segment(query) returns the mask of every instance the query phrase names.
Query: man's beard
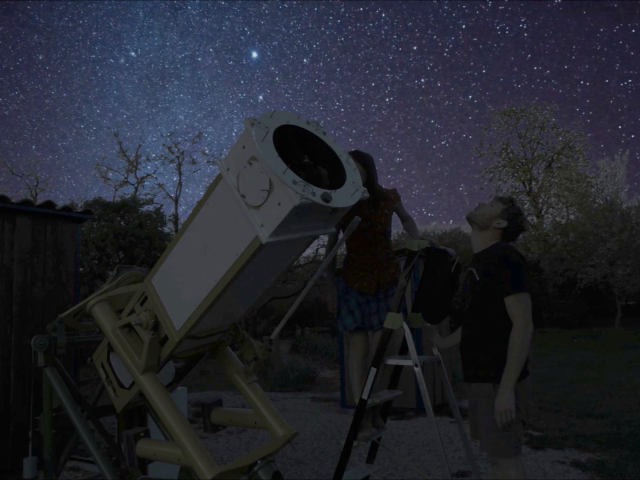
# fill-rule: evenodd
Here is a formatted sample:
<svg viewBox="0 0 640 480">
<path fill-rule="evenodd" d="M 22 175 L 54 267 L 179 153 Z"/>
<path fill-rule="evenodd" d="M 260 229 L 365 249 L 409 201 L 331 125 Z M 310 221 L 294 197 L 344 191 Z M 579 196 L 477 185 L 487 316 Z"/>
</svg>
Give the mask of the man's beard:
<svg viewBox="0 0 640 480">
<path fill-rule="evenodd" d="M 471 227 L 476 226 L 477 226 L 477 222 L 472 218 L 472 211 L 465 216 L 465 218 L 467 221 L 467 222 Z"/>
<path fill-rule="evenodd" d="M 474 227 L 478 229 L 479 230 L 486 230 L 490 227 L 482 224 L 473 218 L 473 212 L 469 212 L 465 217 L 468 223 L 472 228 Z"/>
</svg>

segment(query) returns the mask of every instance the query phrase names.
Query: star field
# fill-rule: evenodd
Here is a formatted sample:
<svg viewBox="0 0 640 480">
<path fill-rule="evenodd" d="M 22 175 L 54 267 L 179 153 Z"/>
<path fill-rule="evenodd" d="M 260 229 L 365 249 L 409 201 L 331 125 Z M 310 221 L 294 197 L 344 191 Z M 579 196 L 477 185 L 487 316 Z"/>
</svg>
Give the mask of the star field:
<svg viewBox="0 0 640 480">
<path fill-rule="evenodd" d="M 110 199 L 110 189 L 94 175 L 94 164 L 105 157 L 116 166 L 116 144 L 109 130 L 118 126 L 125 144 L 133 149 L 142 133 L 147 137 L 145 153 L 158 153 L 160 132 L 193 135 L 200 129 L 212 152 L 232 147 L 244 127 L 242 120 L 272 110 L 294 112 L 319 123 L 346 149 L 362 149 L 375 157 L 381 185 L 399 190 L 405 207 L 419 226 L 437 224 L 465 224 L 464 215 L 486 196 L 478 170 L 488 165 L 471 153 L 493 112 L 544 101 L 556 104 L 563 128 L 576 121 L 587 135 L 589 157 L 595 161 L 629 149 L 629 195 L 640 194 L 640 4 L 635 2 L 426 2 L 85 2 L 4 2 L 0 4 L 0 89 L 1 157 L 17 168 L 40 158 L 51 186 L 39 199 L 63 203 L 101 195 Z M 188 179 L 183 189 L 183 213 L 197 202 L 217 172 L 213 167 L 208 174 Z M 21 197 L 19 181 L 0 166 L 0 193 Z M 394 216 L 394 230 L 402 227 Z"/>
</svg>

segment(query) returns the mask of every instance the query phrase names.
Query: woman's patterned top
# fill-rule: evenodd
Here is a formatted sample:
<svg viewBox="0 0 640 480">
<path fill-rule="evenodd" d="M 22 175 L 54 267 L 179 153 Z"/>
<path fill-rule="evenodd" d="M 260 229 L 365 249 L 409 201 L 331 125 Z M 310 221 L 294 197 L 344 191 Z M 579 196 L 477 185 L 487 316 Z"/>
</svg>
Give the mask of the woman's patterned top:
<svg viewBox="0 0 640 480">
<path fill-rule="evenodd" d="M 342 267 L 339 273 L 349 286 L 362 292 L 373 295 L 392 286 L 400 275 L 400 267 L 392 248 L 391 237 L 392 218 L 395 206 L 402 200 L 396 189 L 382 189 L 383 194 L 378 207 L 375 211 L 371 200 L 360 201 L 342 218 L 336 227 L 338 231 L 344 231 L 352 220 L 357 216 L 361 217 L 361 222 L 356 229 L 346 241 L 347 254 Z"/>
</svg>

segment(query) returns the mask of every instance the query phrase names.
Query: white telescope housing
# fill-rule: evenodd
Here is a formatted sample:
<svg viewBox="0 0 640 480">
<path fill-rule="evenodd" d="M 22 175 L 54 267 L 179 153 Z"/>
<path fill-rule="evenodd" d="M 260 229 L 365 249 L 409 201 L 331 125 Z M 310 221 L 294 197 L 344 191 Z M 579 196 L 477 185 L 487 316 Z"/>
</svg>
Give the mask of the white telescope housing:
<svg viewBox="0 0 640 480">
<path fill-rule="evenodd" d="M 189 466 L 200 479 L 237 478 L 262 465 L 266 457 L 274 454 L 292 441 L 296 433 L 280 415 L 257 383 L 251 368 L 245 368 L 230 347 L 241 341 L 240 354 L 252 366 L 259 348 L 236 324 L 244 319 L 255 304 L 268 295 L 271 285 L 320 235 L 334 233 L 336 224 L 353 205 L 367 195 L 356 164 L 318 124 L 288 113 L 273 111 L 257 119 L 245 119 L 245 129 L 226 157 L 218 163 L 220 171 L 150 272 L 127 271 L 120 276 L 115 272 L 105 286 L 75 307 L 59 316 L 58 320 L 79 330 L 86 329 L 77 319 L 83 310 L 92 316 L 105 337 L 92 358 L 116 411 L 121 414 L 138 394 L 143 395 L 163 438 L 146 438 L 133 416 L 123 426 L 122 439 L 127 438 L 127 462 L 137 462 L 136 458 Z M 268 430 L 273 438 L 269 443 L 224 466 L 218 465 L 169 394 L 190 369 L 208 353 L 222 365 L 225 374 L 253 409 L 213 407 L 207 415 L 212 424 L 246 426 Z M 92 434 L 77 414 L 78 430 L 87 443 Z M 115 477 L 105 460 L 101 471 L 108 477 Z M 360 219 L 355 219 L 344 234 L 349 235 Z M 61 379 L 56 391 L 65 393 L 65 388 Z M 182 365 L 177 373 L 176 360 Z M 98 457 L 97 448 L 89 449 Z"/>
<path fill-rule="evenodd" d="M 145 290 L 154 305 L 171 350 L 179 351 L 210 342 L 211 338 L 206 332 L 219 332 L 239 321 L 254 303 L 290 265 L 297 260 L 318 236 L 335 232 L 334 226 L 355 203 L 367 195 L 355 162 L 317 123 L 304 120 L 300 116 L 274 110 L 257 119 L 245 119 L 245 130 L 225 158 L 218 162 L 220 172 L 165 252 L 145 280 Z M 161 355 L 165 359 L 170 352 L 164 347 Z"/>
</svg>

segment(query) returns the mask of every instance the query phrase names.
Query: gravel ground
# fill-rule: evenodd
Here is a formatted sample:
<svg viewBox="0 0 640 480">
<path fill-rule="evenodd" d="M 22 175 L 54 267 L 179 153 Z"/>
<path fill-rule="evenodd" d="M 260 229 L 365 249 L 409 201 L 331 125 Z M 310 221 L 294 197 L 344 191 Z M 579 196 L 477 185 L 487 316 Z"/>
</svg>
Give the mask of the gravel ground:
<svg viewBox="0 0 640 480">
<path fill-rule="evenodd" d="M 273 393 L 267 393 L 275 407 L 298 433 L 292 444 L 276 454 L 276 464 L 285 479 L 332 479 L 351 422 L 353 410 L 343 410 L 340 406 L 338 393 Z M 382 479 L 425 479 L 448 478 L 447 471 L 439 451 L 438 438 L 426 417 L 409 414 L 402 420 L 389 419 L 371 478 Z M 189 394 L 189 414 L 191 422 L 218 464 L 227 464 L 271 440 L 271 436 L 267 431 L 229 427 L 215 434 L 205 434 L 197 417 L 196 403 L 221 398 L 225 407 L 248 408 L 242 396 L 234 392 L 206 392 Z M 588 479 L 593 478 L 568 464 L 572 460 L 588 460 L 591 455 L 572 450 L 532 450 L 524 446 L 523 453 L 527 475 L 529 479 Z M 454 419 L 437 416 L 436 420 L 452 474 L 457 477 L 470 477 L 471 473 Z M 487 457 L 479 450 L 476 442 L 470 442 L 483 478 L 491 478 L 491 470 Z M 369 446 L 361 446 L 353 449 L 348 469 L 364 463 Z M 88 471 L 69 463 L 62 478 L 86 478 Z M 115 432 L 115 419 L 106 417 L 103 421 L 108 430 Z M 464 424 L 468 435 L 468 422 Z"/>
<path fill-rule="evenodd" d="M 351 423 L 352 411 L 340 409 L 339 394 L 289 393 L 268 393 L 269 397 L 276 408 L 298 433 L 291 446 L 287 446 L 276 455 L 276 463 L 285 479 L 307 479 L 332 478 L 336 466 Z M 414 416 L 403 420 L 389 420 L 376 460 L 377 467 L 371 478 L 393 479 L 447 478 L 447 472 L 440 454 L 437 437 L 425 416 Z M 587 460 L 591 455 L 569 450 L 534 450 L 524 447 L 523 453 L 527 474 L 530 479 L 590 479 L 588 475 L 568 465 L 571 460 Z M 230 427 L 216 434 L 204 434 L 200 427 L 195 425 L 216 462 L 226 464 L 267 442 L 272 437 L 265 431 Z M 459 471 L 470 471 L 454 418 L 438 417 L 436 419 L 452 474 Z M 189 404 L 221 398 L 225 407 L 248 407 L 241 395 L 230 392 L 189 394 Z M 490 465 L 487 458 L 479 450 L 476 442 L 472 442 L 472 449 L 479 465 L 483 478 L 491 478 Z M 364 463 L 368 446 L 354 448 L 348 468 Z M 468 434 L 468 423 L 464 422 Z"/>
<path fill-rule="evenodd" d="M 324 368 L 313 391 L 289 393 L 267 392 L 275 407 L 298 433 L 292 444 L 275 455 L 277 467 L 286 479 L 332 479 L 351 422 L 353 410 L 340 408 L 339 387 L 339 374 L 337 370 Z M 372 479 L 422 479 L 449 478 L 440 453 L 438 436 L 425 416 L 409 413 L 403 420 L 390 419 L 377 456 Z M 229 427 L 215 434 L 204 434 L 195 404 L 221 398 L 225 407 L 249 408 L 242 396 L 233 390 L 211 392 L 189 393 L 189 418 L 216 462 L 220 464 L 227 464 L 268 442 L 272 437 L 267 431 Z M 532 450 L 525 446 L 522 451 L 528 479 L 594 479 L 587 474 L 569 465 L 571 460 L 585 461 L 594 456 L 573 450 Z M 436 419 L 451 473 L 456 477 L 470 477 L 471 473 L 454 418 L 438 415 Z M 470 442 L 483 478 L 491 478 L 491 469 L 486 455 L 479 451 L 477 442 Z M 76 464 L 68 463 L 61 477 L 72 479 L 87 478 L 88 471 Z M 353 448 L 348 469 L 364 463 L 368 450 L 368 445 Z M 103 418 L 103 422 L 109 431 L 115 435 L 115 418 Z M 468 422 L 464 421 L 468 436 L 469 432 Z M 289 345 L 283 349 L 286 356 Z M 201 385 L 194 378 L 194 385 Z"/>
</svg>

